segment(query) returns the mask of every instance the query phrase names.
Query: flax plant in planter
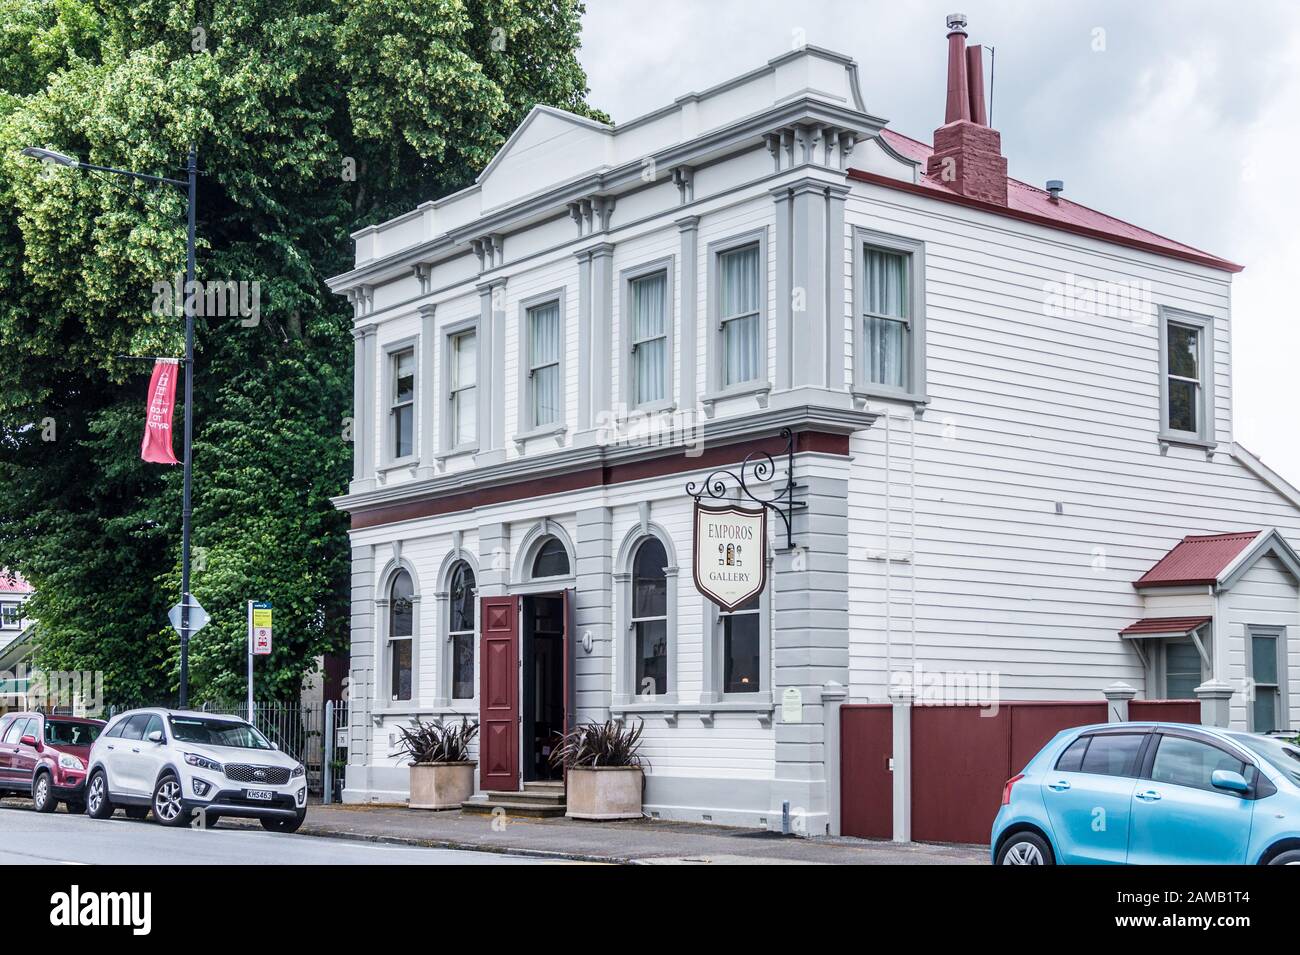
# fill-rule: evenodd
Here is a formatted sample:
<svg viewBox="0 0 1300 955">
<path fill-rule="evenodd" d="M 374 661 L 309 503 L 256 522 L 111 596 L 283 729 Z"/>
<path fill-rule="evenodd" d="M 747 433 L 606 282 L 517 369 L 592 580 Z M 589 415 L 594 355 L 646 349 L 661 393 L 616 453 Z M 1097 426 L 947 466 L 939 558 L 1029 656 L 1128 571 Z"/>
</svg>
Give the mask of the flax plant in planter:
<svg viewBox="0 0 1300 955">
<path fill-rule="evenodd" d="M 473 795 L 476 762 L 470 759 L 469 749 L 479 730 L 478 724 L 463 717 L 459 723 L 447 722 L 436 718 L 426 724 L 417 717 L 409 727 L 398 727 L 399 739 L 394 758 L 408 757 L 410 768 L 410 808 L 439 810 L 457 808 Z"/>
<path fill-rule="evenodd" d="M 566 770 L 566 817 L 597 820 L 641 818 L 644 771 L 648 764 L 640 754 L 644 724 L 640 721 L 634 726 L 627 726 L 620 720 L 610 720 L 603 723 L 591 722 L 578 726 L 563 736 L 551 756 L 553 764 Z"/>
</svg>

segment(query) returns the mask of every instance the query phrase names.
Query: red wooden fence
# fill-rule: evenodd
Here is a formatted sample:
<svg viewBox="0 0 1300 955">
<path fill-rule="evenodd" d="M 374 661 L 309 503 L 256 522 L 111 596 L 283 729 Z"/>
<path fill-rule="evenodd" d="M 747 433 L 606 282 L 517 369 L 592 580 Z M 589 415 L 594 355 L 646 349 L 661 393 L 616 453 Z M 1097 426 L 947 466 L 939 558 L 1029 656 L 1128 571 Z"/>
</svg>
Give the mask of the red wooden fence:
<svg viewBox="0 0 1300 955">
<path fill-rule="evenodd" d="M 916 841 L 987 843 L 1006 779 L 1020 770 L 1057 733 L 1070 727 L 1106 722 L 1106 701 L 1015 701 L 1000 704 L 995 712 L 978 706 L 914 706 L 912 710 L 912 836 Z M 845 705 L 841 711 L 841 831 L 847 835 L 886 839 L 892 835 L 892 777 L 887 764 L 892 751 L 892 708 L 888 705 Z M 1130 702 L 1130 720 L 1199 723 L 1199 704 L 1195 701 L 1135 701 Z"/>
</svg>

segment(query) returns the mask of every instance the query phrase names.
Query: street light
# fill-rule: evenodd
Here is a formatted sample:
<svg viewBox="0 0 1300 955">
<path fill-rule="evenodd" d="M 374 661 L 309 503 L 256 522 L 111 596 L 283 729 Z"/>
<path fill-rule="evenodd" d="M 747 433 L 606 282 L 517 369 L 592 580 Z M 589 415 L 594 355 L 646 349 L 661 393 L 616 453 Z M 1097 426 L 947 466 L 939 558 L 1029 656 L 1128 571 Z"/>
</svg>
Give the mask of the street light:
<svg viewBox="0 0 1300 955">
<path fill-rule="evenodd" d="M 23 149 L 21 154 L 49 164 L 114 174 L 148 182 L 169 184 L 187 191 L 187 251 L 185 297 L 185 380 L 184 403 L 182 547 L 181 648 L 179 696 L 179 707 L 187 706 L 188 690 L 188 645 L 190 637 L 190 578 L 192 467 L 192 441 L 195 296 L 193 292 L 195 269 L 196 179 L 197 173 L 195 146 L 189 148 L 185 180 L 157 176 L 82 162 L 53 150 L 29 146 Z"/>
</svg>

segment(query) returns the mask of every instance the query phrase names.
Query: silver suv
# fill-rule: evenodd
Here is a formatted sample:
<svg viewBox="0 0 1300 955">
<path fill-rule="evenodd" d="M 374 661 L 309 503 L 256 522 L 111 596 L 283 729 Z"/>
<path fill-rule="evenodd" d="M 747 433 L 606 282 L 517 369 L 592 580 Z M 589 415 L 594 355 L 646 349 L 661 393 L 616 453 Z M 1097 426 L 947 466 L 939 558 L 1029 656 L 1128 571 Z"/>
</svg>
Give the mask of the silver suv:
<svg viewBox="0 0 1300 955">
<path fill-rule="evenodd" d="M 151 810 L 156 822 L 166 826 L 190 825 L 197 813 L 204 828 L 214 825 L 223 815 L 258 818 L 265 829 L 276 832 L 295 832 L 306 817 L 306 778 L 303 764 L 276 749 L 257 729 L 242 719 L 225 715 L 151 708 L 129 711 L 114 718 L 90 748 L 85 800 L 87 815 L 102 820 L 121 807 L 132 818 L 144 818 Z"/>
</svg>

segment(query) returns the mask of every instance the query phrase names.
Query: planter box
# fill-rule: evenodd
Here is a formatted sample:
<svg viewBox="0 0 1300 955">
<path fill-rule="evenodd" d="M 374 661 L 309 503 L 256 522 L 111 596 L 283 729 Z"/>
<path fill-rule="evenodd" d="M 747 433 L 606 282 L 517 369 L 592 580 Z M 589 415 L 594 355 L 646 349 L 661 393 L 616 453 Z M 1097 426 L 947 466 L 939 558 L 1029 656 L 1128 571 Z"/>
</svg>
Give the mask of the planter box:
<svg viewBox="0 0 1300 955">
<path fill-rule="evenodd" d="M 566 783 L 566 816 L 570 818 L 596 820 L 636 819 L 642 816 L 643 773 L 641 769 L 630 767 L 599 767 L 595 768 L 572 768 L 568 771 Z"/>
<path fill-rule="evenodd" d="M 410 764 L 410 808 L 439 810 L 459 808 L 461 803 L 470 798 L 474 792 L 474 773 L 476 762 Z"/>
</svg>

